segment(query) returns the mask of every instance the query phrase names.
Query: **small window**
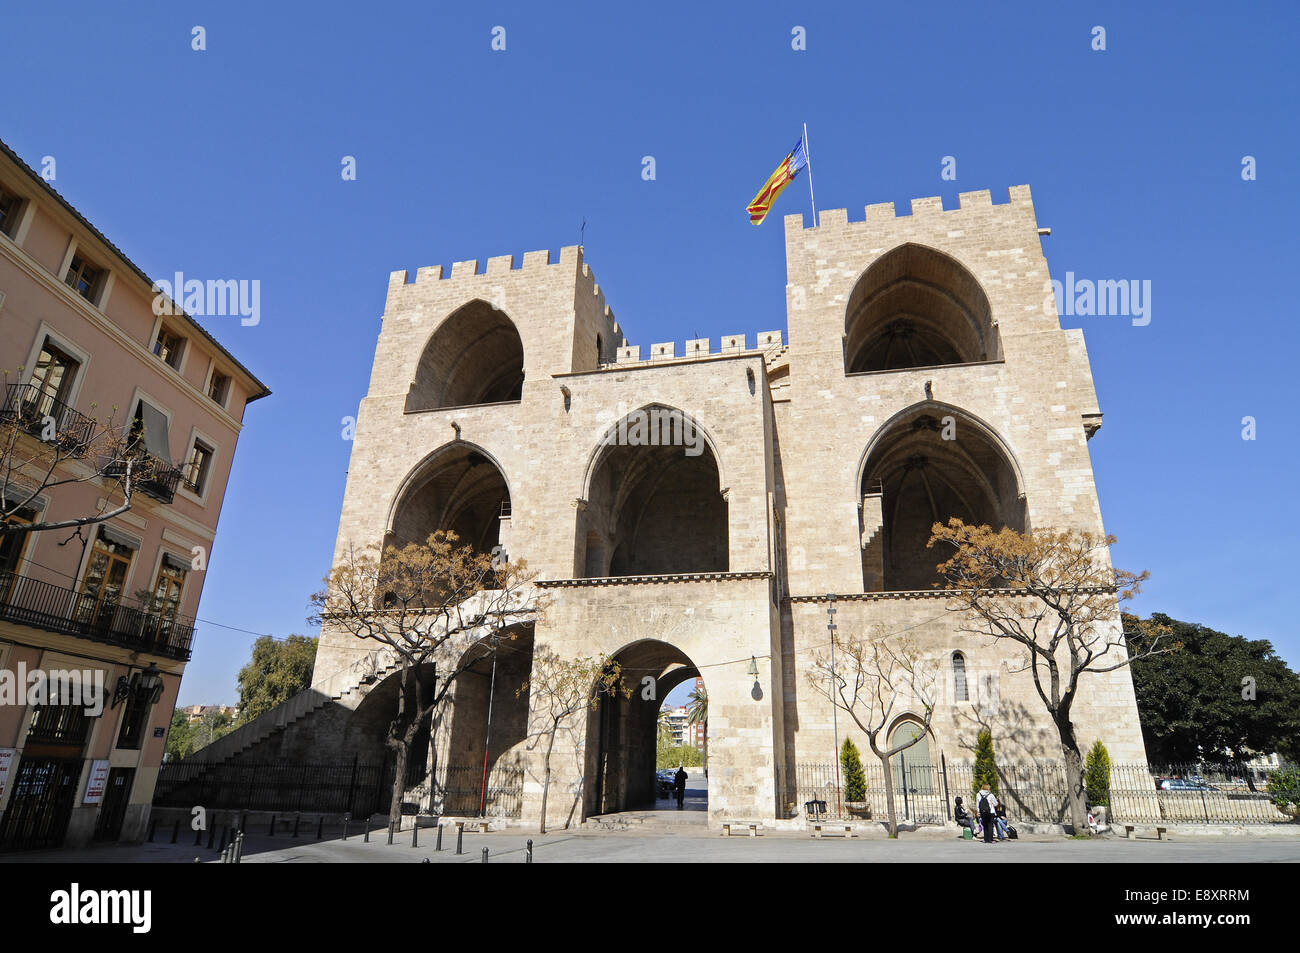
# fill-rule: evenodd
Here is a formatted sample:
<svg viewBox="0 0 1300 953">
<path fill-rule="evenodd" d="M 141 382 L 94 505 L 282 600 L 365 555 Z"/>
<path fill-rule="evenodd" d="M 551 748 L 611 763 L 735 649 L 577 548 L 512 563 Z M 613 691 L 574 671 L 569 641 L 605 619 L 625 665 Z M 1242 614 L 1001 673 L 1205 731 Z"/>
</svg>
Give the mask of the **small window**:
<svg viewBox="0 0 1300 953">
<path fill-rule="evenodd" d="M 40 416 L 52 415 L 61 416 L 80 363 L 55 346 L 47 336 L 40 352 L 24 398 L 25 403 L 31 404 L 33 413 Z"/>
<path fill-rule="evenodd" d="M 183 479 L 186 487 L 195 494 L 201 496 L 204 491 L 213 454 L 212 449 L 196 439 L 185 466 Z"/>
<path fill-rule="evenodd" d="M 74 254 L 65 279 L 66 283 L 87 300 L 93 303 L 99 291 L 104 273 L 103 269 L 93 265 L 80 255 Z"/>
<path fill-rule="evenodd" d="M 224 407 L 228 398 L 231 381 L 230 377 L 214 369 L 208 391 L 208 396 L 219 405 Z"/>
<path fill-rule="evenodd" d="M 955 694 L 955 701 L 964 702 L 969 700 L 966 673 L 966 661 L 962 653 L 953 653 L 952 660 Z"/>
<path fill-rule="evenodd" d="M 153 353 L 174 369 L 179 371 L 184 342 L 182 338 L 164 326 L 160 326 L 158 334 L 153 346 Z"/>
<path fill-rule="evenodd" d="M 23 206 L 23 200 L 18 196 L 0 186 L 0 232 L 11 238 L 15 235 Z"/>
</svg>

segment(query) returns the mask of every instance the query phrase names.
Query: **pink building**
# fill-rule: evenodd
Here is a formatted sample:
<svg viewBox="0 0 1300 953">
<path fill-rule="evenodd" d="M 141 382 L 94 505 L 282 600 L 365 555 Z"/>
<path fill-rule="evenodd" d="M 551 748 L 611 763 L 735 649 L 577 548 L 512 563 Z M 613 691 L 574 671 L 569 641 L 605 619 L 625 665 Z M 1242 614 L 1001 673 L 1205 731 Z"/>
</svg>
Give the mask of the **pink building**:
<svg viewBox="0 0 1300 953">
<path fill-rule="evenodd" d="M 147 467 L 126 511 L 100 523 L 0 535 L 0 850 L 142 838 L 181 676 L 193 645 L 195 616 L 246 404 L 270 394 L 266 387 L 192 318 L 159 305 L 153 282 L 7 146 L 0 142 L 0 370 L 4 371 L 0 434 L 5 446 L 0 463 L 0 517 L 9 523 L 53 523 L 112 511 L 123 505 L 120 459 L 103 476 L 106 432 L 128 435 L 132 467 Z M 41 466 L 49 460 L 67 483 L 46 489 Z"/>
</svg>

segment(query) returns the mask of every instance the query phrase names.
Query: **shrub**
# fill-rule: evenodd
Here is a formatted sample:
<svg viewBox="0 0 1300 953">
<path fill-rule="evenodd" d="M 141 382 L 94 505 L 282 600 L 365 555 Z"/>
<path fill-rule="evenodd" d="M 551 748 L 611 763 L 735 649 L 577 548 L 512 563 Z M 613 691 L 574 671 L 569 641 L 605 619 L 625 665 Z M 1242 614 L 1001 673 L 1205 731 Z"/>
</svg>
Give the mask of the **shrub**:
<svg viewBox="0 0 1300 953">
<path fill-rule="evenodd" d="M 1109 778 L 1111 764 L 1108 751 L 1098 738 L 1086 756 L 1084 775 L 1085 787 L 1089 803 L 1094 807 L 1109 806 Z"/>
<path fill-rule="evenodd" d="M 867 783 L 859 752 L 851 739 L 845 738 L 842 747 L 840 757 L 843 775 L 844 799 L 849 802 L 858 802 L 866 800 Z"/>
<path fill-rule="evenodd" d="M 981 730 L 977 737 L 972 787 L 972 793 L 977 795 L 985 783 L 989 784 L 991 790 L 995 795 L 999 793 L 999 788 L 993 743 L 991 732 L 987 730 Z"/>
</svg>

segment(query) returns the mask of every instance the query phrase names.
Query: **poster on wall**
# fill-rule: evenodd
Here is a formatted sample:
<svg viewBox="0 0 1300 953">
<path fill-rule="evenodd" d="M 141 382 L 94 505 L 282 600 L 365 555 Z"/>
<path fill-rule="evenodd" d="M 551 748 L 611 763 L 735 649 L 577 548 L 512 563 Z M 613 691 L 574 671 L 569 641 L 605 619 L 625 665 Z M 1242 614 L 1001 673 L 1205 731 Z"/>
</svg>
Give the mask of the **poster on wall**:
<svg viewBox="0 0 1300 953">
<path fill-rule="evenodd" d="M 83 803 L 100 803 L 103 797 L 109 772 L 110 764 L 109 760 L 97 760 L 92 762 L 89 778 Z"/>
<path fill-rule="evenodd" d="M 10 771 L 16 756 L 16 749 L 12 748 L 0 748 L 0 797 L 4 796 Z"/>
</svg>

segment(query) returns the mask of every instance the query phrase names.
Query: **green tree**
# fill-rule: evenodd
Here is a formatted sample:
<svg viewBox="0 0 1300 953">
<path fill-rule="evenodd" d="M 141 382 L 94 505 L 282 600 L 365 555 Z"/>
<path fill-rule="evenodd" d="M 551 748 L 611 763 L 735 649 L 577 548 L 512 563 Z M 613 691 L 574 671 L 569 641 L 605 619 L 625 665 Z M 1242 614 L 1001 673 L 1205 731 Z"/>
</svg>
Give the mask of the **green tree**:
<svg viewBox="0 0 1300 953">
<path fill-rule="evenodd" d="M 841 748 L 840 757 L 843 775 L 844 801 L 849 802 L 861 802 L 866 800 L 867 782 L 864 768 L 860 756 L 859 750 L 850 738 L 845 738 Z"/>
<path fill-rule="evenodd" d="M 178 708 L 174 710 L 166 742 L 166 751 L 169 761 L 181 760 L 194 750 L 194 727 L 190 724 L 188 714 L 183 710 Z"/>
<path fill-rule="evenodd" d="M 995 794 L 1000 794 L 992 734 L 987 728 L 978 733 L 976 743 L 972 787 L 972 793 L 977 794 L 985 783 L 989 784 L 991 791 Z"/>
<path fill-rule="evenodd" d="M 1290 758 L 1300 755 L 1300 678 L 1275 652 L 1270 641 L 1231 636 L 1198 624 L 1179 621 L 1155 612 L 1145 621 L 1131 614 L 1124 614 L 1125 637 L 1132 643 L 1142 643 L 1142 627 L 1154 624 L 1169 628 L 1181 651 L 1134 660 L 1131 667 L 1140 720 L 1148 756 L 1153 762 L 1171 764 L 1199 761 L 1234 761 L 1277 751 Z"/>
<path fill-rule="evenodd" d="M 1280 811 L 1300 822 L 1300 767 L 1294 764 L 1268 775 L 1268 790 L 1271 801 Z"/>
<path fill-rule="evenodd" d="M 703 734 L 704 739 L 703 756 L 703 764 L 707 768 L 708 758 L 708 699 L 707 690 L 701 682 L 688 696 L 688 719 L 690 724 L 702 723 L 704 727 Z"/>
<path fill-rule="evenodd" d="M 250 662 L 239 671 L 238 678 L 240 697 L 239 724 L 247 723 L 309 687 L 311 683 L 318 640 L 294 633 L 283 640 L 277 640 L 270 636 L 259 637 L 253 644 Z"/>
<path fill-rule="evenodd" d="M 235 726 L 234 718 L 230 714 L 217 710 L 213 710 L 204 713 L 197 724 L 193 726 L 191 753 L 198 751 L 232 731 Z"/>
<path fill-rule="evenodd" d="M 1090 804 L 1094 806 L 1109 806 L 1110 758 L 1107 750 L 1099 738 L 1088 752 L 1085 764 L 1085 786 Z"/>
</svg>

